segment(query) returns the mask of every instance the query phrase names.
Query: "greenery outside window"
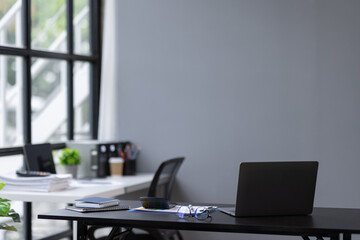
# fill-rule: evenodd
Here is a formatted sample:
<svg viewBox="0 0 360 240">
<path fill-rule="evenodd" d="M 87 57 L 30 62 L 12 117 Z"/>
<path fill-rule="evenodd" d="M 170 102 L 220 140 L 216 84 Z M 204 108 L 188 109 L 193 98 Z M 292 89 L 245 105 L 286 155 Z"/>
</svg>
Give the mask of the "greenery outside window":
<svg viewBox="0 0 360 240">
<path fill-rule="evenodd" d="M 98 109 L 100 78 L 100 0 L 0 0 L 0 156 L 22 154 L 21 146 L 26 143 L 50 142 L 55 144 L 75 139 L 96 139 L 97 135 Z"/>
</svg>

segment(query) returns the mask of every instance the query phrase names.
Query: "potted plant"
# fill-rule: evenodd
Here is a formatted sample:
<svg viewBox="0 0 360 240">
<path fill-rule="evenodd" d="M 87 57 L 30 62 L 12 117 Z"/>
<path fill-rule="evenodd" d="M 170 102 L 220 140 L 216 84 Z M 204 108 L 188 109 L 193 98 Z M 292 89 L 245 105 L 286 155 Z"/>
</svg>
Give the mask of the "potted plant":
<svg viewBox="0 0 360 240">
<path fill-rule="evenodd" d="M 77 166 L 81 163 L 81 159 L 79 153 L 76 149 L 70 149 L 66 148 L 61 152 L 61 156 L 59 158 L 59 166 L 63 167 L 65 172 L 68 173 L 72 174 L 75 179 L 77 176 Z"/>
<path fill-rule="evenodd" d="M 19 214 L 12 209 L 11 210 L 11 205 L 10 200 L 6 199 L 0 198 L 0 217 L 10 217 L 15 222 L 20 222 L 20 218 Z M 13 231 L 17 231 L 17 230 L 14 226 L 8 225 L 5 223 L 1 223 L 0 225 L 0 229 Z M 5 183 L 4 182 L 0 182 L 0 191 L 5 185 Z"/>
</svg>

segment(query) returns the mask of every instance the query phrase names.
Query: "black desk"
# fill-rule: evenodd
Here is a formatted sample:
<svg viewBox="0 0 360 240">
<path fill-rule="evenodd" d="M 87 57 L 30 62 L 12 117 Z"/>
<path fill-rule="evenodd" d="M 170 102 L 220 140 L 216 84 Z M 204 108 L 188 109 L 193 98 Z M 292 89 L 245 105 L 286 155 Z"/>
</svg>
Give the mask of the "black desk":
<svg viewBox="0 0 360 240">
<path fill-rule="evenodd" d="M 212 214 L 212 218 L 204 221 L 197 220 L 193 218 L 187 220 L 179 219 L 176 214 L 165 214 L 141 212 L 118 211 L 112 212 L 86 213 L 84 214 L 66 210 L 58 210 L 43 214 L 38 215 L 38 219 L 71 220 L 78 221 L 78 239 L 86 239 L 88 225 L 112 226 L 120 225 L 125 227 L 148 228 L 154 228 L 201 231 L 226 232 L 285 235 L 301 235 L 330 237 L 331 240 L 338 240 L 341 236 L 345 240 L 351 240 L 351 234 L 360 233 L 360 209 L 324 208 L 314 208 L 313 214 L 306 216 L 292 216 L 235 218 L 218 211 Z M 138 200 L 129 202 L 132 207 L 137 207 L 139 204 Z"/>
</svg>

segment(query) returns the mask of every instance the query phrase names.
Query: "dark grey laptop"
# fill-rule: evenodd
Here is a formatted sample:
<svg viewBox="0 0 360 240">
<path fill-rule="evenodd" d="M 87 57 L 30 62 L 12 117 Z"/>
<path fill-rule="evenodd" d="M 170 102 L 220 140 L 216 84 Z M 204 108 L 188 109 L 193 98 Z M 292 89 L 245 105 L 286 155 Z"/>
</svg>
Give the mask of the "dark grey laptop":
<svg viewBox="0 0 360 240">
<path fill-rule="evenodd" d="M 221 211 L 237 217 L 254 216 L 298 215 L 312 214 L 318 166 L 318 162 L 312 161 L 307 161 L 297 162 L 244 162 L 240 164 L 236 208 L 220 208 Z"/>
</svg>

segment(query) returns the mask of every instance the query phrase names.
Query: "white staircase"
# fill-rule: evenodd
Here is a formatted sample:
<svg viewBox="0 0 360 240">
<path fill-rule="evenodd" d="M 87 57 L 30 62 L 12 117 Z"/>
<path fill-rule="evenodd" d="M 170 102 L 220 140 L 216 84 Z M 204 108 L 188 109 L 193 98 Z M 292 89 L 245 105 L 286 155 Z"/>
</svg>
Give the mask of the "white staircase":
<svg viewBox="0 0 360 240">
<path fill-rule="evenodd" d="M 8 80 L 7 71 L 9 62 L 7 60 L 8 56 L 2 55 L 0 59 L 0 146 L 11 146 L 22 145 L 23 138 L 22 133 L 22 65 L 22 59 L 17 56 L 15 61 L 16 67 L 16 81 L 14 85 L 9 85 Z M 60 83 L 51 93 L 47 98 L 32 97 L 32 142 L 45 142 L 49 140 L 66 121 L 67 117 L 66 106 L 66 75 L 66 61 L 58 61 L 60 65 Z M 80 114 L 83 112 L 78 110 L 86 101 L 89 95 L 89 64 L 81 64 L 81 67 L 74 69 L 74 91 L 76 91 L 74 98 L 74 107 L 76 112 Z M 16 28 L 15 38 L 16 40 L 15 46 L 21 46 L 21 0 L 17 0 L 11 8 L 0 20 L 0 45 L 6 45 L 6 39 L 7 29 L 15 20 Z M 32 79 L 36 79 L 49 64 L 54 64 L 46 59 L 38 59 L 32 63 L 31 70 Z M 55 39 L 48 49 L 48 51 L 59 51 L 59 49 L 66 50 L 66 32 L 64 31 Z M 74 19 L 74 31 L 80 33 L 81 23 L 85 20 L 89 13 L 89 9 L 86 5 Z M 63 6 L 58 12 L 38 35 L 33 41 L 34 44 L 55 22 L 60 15 L 60 12 L 65 10 Z M 8 117 L 10 112 L 15 113 L 16 118 L 15 127 L 8 127 Z M 76 121 L 76 129 L 83 131 L 88 131 L 88 124 L 82 124 L 81 121 Z M 75 38 L 74 44 L 78 46 L 82 43 L 81 34 L 74 34 Z M 14 136 L 10 139 L 6 136 Z"/>
</svg>

